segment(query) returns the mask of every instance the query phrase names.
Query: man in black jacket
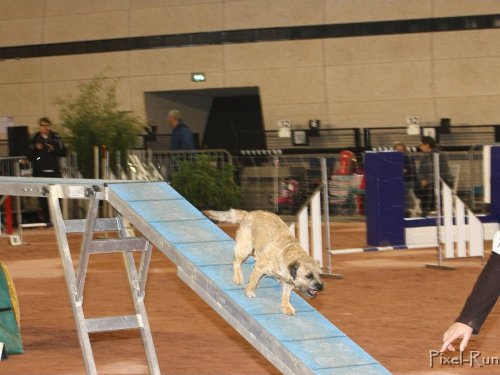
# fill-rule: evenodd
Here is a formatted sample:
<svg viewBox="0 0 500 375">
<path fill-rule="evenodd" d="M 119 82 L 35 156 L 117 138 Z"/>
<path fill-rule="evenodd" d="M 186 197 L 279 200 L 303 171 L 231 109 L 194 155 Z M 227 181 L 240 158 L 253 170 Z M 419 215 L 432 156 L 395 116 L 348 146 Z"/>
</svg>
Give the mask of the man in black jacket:
<svg viewBox="0 0 500 375">
<path fill-rule="evenodd" d="M 434 153 L 439 153 L 439 161 L 440 177 L 451 187 L 453 182 L 453 178 L 450 172 L 447 155 L 439 149 L 440 148 L 432 137 L 428 136 L 422 136 L 419 147 L 422 152 L 420 163 L 420 166 L 417 173 L 417 182 L 415 188 L 415 194 L 421 201 L 421 206 L 424 217 L 428 213 L 433 210 L 435 204 L 434 185 Z"/>
<path fill-rule="evenodd" d="M 460 345 L 460 351 L 464 351 L 472 334 L 478 334 L 483 323 L 494 306 L 500 295 L 500 232 L 496 232 L 493 241 L 493 250 L 487 263 L 478 278 L 463 308 L 461 313 L 454 323 L 448 328 L 443 337 L 443 344 L 440 351 L 444 352 L 447 350 L 454 352 L 455 348 L 452 343 L 457 339 L 462 339 Z"/>
<path fill-rule="evenodd" d="M 58 158 L 67 156 L 67 150 L 58 134 L 49 129 L 52 123 L 48 117 L 41 117 L 38 122 L 40 130 L 35 134 L 31 140 L 31 159 L 34 177 L 45 177 L 56 178 L 61 176 Z M 46 198 L 40 198 L 41 210 L 41 220 L 46 223 L 50 223 L 48 204 Z"/>
</svg>

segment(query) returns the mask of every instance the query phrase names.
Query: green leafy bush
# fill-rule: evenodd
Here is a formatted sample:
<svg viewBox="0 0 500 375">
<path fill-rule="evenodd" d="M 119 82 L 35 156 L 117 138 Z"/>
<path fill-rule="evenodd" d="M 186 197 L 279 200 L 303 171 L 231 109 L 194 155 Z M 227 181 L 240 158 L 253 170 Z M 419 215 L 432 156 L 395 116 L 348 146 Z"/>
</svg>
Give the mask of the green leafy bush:
<svg viewBox="0 0 500 375">
<path fill-rule="evenodd" d="M 117 111 L 116 88 L 119 79 L 109 79 L 99 74 L 86 83 L 79 85 L 80 92 L 77 97 L 56 98 L 56 103 L 59 107 L 61 124 L 71 138 L 69 147 L 78 154 L 78 163 L 80 171 L 85 178 L 92 178 L 94 169 L 93 162 L 93 152 L 94 146 L 106 146 L 110 154 L 110 164 L 113 168 L 117 164 L 116 155 L 119 150 L 121 157 L 120 164 L 126 169 L 126 151 L 133 148 L 137 141 L 137 137 L 143 125 L 139 119 L 127 113 Z"/>
<path fill-rule="evenodd" d="M 182 160 L 178 162 L 177 169 L 171 182 L 173 187 L 191 203 L 199 209 L 210 209 L 225 210 L 238 205 L 241 201 L 241 190 L 234 181 L 233 176 L 233 167 L 230 165 L 217 166 L 216 161 L 206 155 L 200 155 L 194 160 Z"/>
</svg>

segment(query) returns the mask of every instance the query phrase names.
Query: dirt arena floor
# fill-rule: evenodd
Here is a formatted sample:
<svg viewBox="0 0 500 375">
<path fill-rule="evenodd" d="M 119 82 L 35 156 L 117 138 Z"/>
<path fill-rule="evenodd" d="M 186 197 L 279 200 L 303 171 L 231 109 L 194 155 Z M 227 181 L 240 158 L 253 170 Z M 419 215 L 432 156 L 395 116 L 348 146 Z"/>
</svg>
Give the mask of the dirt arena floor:
<svg viewBox="0 0 500 375">
<path fill-rule="evenodd" d="M 344 276 L 343 280 L 327 279 L 326 291 L 310 303 L 394 374 L 500 374 L 500 365 L 456 364 L 444 364 L 437 358 L 431 367 L 429 351 L 439 349 L 443 332 L 458 314 L 481 268 L 481 262 L 476 259 L 454 261 L 455 271 L 425 269 L 424 264 L 437 262 L 435 249 L 342 255 L 332 256 L 333 271 Z M 267 375 L 280 373 L 177 277 L 175 266 L 159 251 L 155 250 L 148 280 L 146 305 L 162 373 L 176 375 Z M 53 229 L 31 229 L 24 232 L 26 245 L 10 247 L 6 238 L 0 238 L 0 259 L 8 268 L 14 280 L 20 304 L 22 332 L 25 354 L 9 356 L 8 360 L 0 362 L 0 374 L 44 375 L 85 374 L 54 236 Z M 91 256 L 84 305 L 87 317 L 128 314 L 133 312 L 121 256 L 117 254 Z M 139 334 L 135 330 L 116 333 L 93 334 L 91 338 L 99 374 L 147 374 L 147 367 Z M 499 357 L 500 307 L 496 306 L 480 333 L 470 341 L 468 350 L 479 351 L 483 357 Z M 360 223 L 333 223 L 332 248 L 364 246 L 364 225 Z M 70 240 L 76 262 L 80 237 L 72 236 Z M 223 227 L 231 236 L 235 228 Z"/>
</svg>

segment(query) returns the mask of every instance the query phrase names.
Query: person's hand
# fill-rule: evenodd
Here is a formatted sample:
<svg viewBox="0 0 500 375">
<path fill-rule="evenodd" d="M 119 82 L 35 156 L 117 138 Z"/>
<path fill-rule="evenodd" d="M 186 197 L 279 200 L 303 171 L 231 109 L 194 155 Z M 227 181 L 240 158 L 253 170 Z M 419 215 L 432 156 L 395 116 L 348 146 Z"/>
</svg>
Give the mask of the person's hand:
<svg viewBox="0 0 500 375">
<path fill-rule="evenodd" d="M 420 184 L 422 188 L 426 188 L 429 184 L 430 183 L 426 180 L 422 180 L 421 179 Z"/>
<path fill-rule="evenodd" d="M 46 145 L 48 149 L 48 151 L 53 151 L 55 147 L 52 145 L 48 143 Z"/>
<path fill-rule="evenodd" d="M 462 338 L 462 340 L 460 343 L 460 351 L 464 351 L 473 332 L 473 328 L 463 323 L 455 322 L 450 326 L 443 336 L 443 344 L 440 350 L 441 354 L 447 350 L 451 351 L 455 351 L 455 348 L 452 343 L 457 339 Z"/>
<path fill-rule="evenodd" d="M 42 150 L 43 148 L 43 144 L 41 143 L 37 143 L 36 142 L 35 147 L 37 150 Z"/>
</svg>

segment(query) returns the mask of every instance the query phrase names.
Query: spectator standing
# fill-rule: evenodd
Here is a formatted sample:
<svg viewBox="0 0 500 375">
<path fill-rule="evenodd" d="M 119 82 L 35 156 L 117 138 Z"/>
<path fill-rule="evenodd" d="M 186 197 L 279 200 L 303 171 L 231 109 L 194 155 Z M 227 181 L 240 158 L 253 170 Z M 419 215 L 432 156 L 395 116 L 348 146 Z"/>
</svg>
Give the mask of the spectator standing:
<svg viewBox="0 0 500 375">
<path fill-rule="evenodd" d="M 67 150 L 62 140 L 58 134 L 50 129 L 52 122 L 48 117 L 43 117 L 38 120 L 39 127 L 39 131 L 35 134 L 31 140 L 31 153 L 30 157 L 32 164 L 34 177 L 40 177 L 57 178 L 61 176 L 58 158 L 67 156 Z M 50 218 L 47 198 L 40 198 L 41 211 L 39 219 L 46 223 L 50 223 Z"/>
<path fill-rule="evenodd" d="M 183 121 L 181 112 L 175 109 L 168 112 L 167 121 L 169 125 L 172 129 L 171 150 L 189 150 L 194 149 L 193 142 L 193 137 L 192 132 L 189 128 Z"/>
<path fill-rule="evenodd" d="M 419 149 L 422 151 L 423 155 L 420 160 L 420 165 L 417 174 L 417 185 L 414 192 L 421 201 L 421 206 L 424 216 L 428 213 L 433 210 L 433 206 L 435 197 L 434 192 L 434 164 L 433 155 L 438 152 L 439 156 L 440 177 L 449 185 L 452 186 L 452 178 L 449 167 L 447 155 L 441 151 L 439 146 L 435 142 L 433 138 L 429 136 L 423 136 L 419 145 Z"/>
<path fill-rule="evenodd" d="M 407 146 L 403 143 L 396 143 L 393 147 L 395 151 L 401 152 L 403 155 L 403 172 L 405 192 L 405 205 L 408 216 L 409 209 L 413 206 L 413 194 L 415 186 L 416 172 L 415 165 L 413 159 L 408 155 Z"/>
</svg>

